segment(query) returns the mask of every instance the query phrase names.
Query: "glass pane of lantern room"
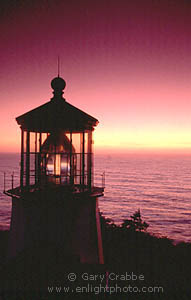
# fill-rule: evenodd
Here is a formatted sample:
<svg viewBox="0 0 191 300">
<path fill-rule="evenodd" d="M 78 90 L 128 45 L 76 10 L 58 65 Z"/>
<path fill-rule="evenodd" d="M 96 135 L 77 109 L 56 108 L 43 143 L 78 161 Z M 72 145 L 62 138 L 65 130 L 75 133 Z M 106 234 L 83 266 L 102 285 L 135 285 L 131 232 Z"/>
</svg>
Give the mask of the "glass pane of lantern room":
<svg viewBox="0 0 191 300">
<path fill-rule="evenodd" d="M 88 134 L 89 133 L 85 132 L 84 137 L 84 175 L 85 173 L 84 180 L 84 184 L 87 185 L 88 171 L 87 167 L 88 163 Z"/>
<path fill-rule="evenodd" d="M 27 150 L 27 131 L 24 131 L 23 138 L 24 138 L 23 143 L 23 148 L 25 154 Z"/>
<path fill-rule="evenodd" d="M 88 153 L 88 132 L 85 132 L 85 153 Z"/>
<path fill-rule="evenodd" d="M 36 133 L 36 138 L 35 136 L 36 141 L 36 145 L 35 152 L 40 152 L 40 137 L 41 133 Z"/>
<path fill-rule="evenodd" d="M 34 185 L 35 183 L 35 154 L 34 152 L 30 154 L 30 185 Z"/>
<path fill-rule="evenodd" d="M 36 144 L 36 140 L 35 136 L 36 138 L 36 133 L 32 132 L 30 134 L 30 153 L 34 153 L 35 152 Z"/>
<path fill-rule="evenodd" d="M 83 185 L 85 184 L 84 179 L 85 181 L 85 153 L 84 155 L 85 151 L 85 133 L 83 132 L 81 133 L 80 134 L 80 141 L 81 145 L 80 152 L 80 173 L 79 171 L 80 175 L 80 184 Z"/>
<path fill-rule="evenodd" d="M 72 146 L 74 147 L 73 152 L 75 152 L 77 154 L 81 153 L 80 152 L 80 133 L 72 133 Z"/>
<path fill-rule="evenodd" d="M 70 174 L 71 172 L 71 178 L 74 184 L 80 184 L 80 166 L 81 160 L 80 156 L 81 146 L 81 142 L 80 133 L 72 133 L 72 148 L 71 165 L 71 169 L 72 167 Z"/>
<path fill-rule="evenodd" d="M 48 137 L 48 133 L 42 133 L 41 136 L 41 142 L 42 146 L 43 144 L 47 138 Z"/>
<path fill-rule="evenodd" d="M 87 177 L 88 182 L 87 183 L 90 188 L 92 184 L 93 165 L 93 161 L 92 144 L 92 131 L 89 131 L 88 134 L 88 139 L 87 144 L 88 144 L 87 161 L 87 167 L 88 179 Z"/>
</svg>

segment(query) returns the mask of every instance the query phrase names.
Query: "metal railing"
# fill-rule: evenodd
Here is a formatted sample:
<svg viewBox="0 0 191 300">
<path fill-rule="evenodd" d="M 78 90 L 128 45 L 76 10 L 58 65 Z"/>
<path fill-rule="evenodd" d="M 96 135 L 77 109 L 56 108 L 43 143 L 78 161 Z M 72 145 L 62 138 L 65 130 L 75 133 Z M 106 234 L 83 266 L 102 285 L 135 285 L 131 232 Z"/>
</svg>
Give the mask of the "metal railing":
<svg viewBox="0 0 191 300">
<path fill-rule="evenodd" d="M 102 176 L 102 188 L 105 188 L 105 171 L 104 171 L 101 176 Z"/>
<path fill-rule="evenodd" d="M 95 172 L 94 177 L 94 182 L 93 186 L 98 186 L 104 189 L 105 187 L 105 170 L 103 173 Z"/>
<path fill-rule="evenodd" d="M 7 179 L 6 174 L 6 172 L 2 173 L 4 174 L 4 187 L 3 191 L 4 193 L 7 189 L 7 183 L 10 185 L 11 189 L 14 189 L 14 174 L 15 176 L 14 172 L 14 170 L 11 175 L 11 178 L 9 179 Z"/>
<path fill-rule="evenodd" d="M 45 185 L 45 183 L 54 183 L 58 185 L 71 185 L 70 181 L 68 176 L 56 176 L 53 178 L 54 176 L 51 176 L 46 174 L 44 178 L 44 183 L 41 181 L 40 184 L 41 185 Z M 21 190 L 21 187 L 15 186 L 15 176 L 16 178 L 14 171 L 10 174 L 10 177 L 7 176 L 6 172 L 2 173 L 4 174 L 4 187 L 3 192 L 7 194 L 7 191 L 10 191 L 15 189 L 20 190 Z M 99 186 L 103 189 L 105 188 L 105 170 L 103 173 L 96 176 L 99 179 L 96 185 L 92 183 L 92 188 Z M 80 182 L 73 182 L 73 186 L 78 186 L 80 189 L 80 186 L 84 188 L 88 188 L 87 181 L 87 173 L 85 176 L 84 185 L 78 180 L 76 180 Z M 39 183 L 35 184 L 35 183 L 36 182 L 32 183 L 29 185 L 33 188 L 31 189 L 38 189 L 39 187 Z M 75 175 L 74 178 L 80 177 L 80 175 Z M 24 191 L 26 188 L 27 187 L 23 187 Z M 43 176 L 40 178 L 43 179 Z M 36 177 L 33 175 L 32 175 L 32 176 Z M 46 176 L 46 181 L 45 179 Z"/>
</svg>

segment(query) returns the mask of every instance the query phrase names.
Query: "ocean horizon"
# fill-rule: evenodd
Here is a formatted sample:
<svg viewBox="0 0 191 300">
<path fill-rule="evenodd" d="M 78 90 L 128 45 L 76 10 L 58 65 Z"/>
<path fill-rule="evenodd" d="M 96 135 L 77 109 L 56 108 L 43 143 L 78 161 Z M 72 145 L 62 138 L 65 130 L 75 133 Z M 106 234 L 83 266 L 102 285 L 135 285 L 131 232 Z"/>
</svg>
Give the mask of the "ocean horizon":
<svg viewBox="0 0 191 300">
<path fill-rule="evenodd" d="M 102 186 L 102 174 L 105 173 L 105 190 L 104 197 L 99 198 L 99 206 L 100 210 L 105 217 L 110 218 L 117 224 L 122 223 L 124 219 L 129 219 L 132 214 L 139 209 L 143 220 L 149 224 L 148 232 L 152 233 L 158 236 L 165 236 L 171 239 L 176 243 L 182 241 L 187 242 L 191 242 L 190 228 L 191 222 L 191 157 L 186 154 L 163 154 L 139 153 L 113 154 L 96 154 L 94 157 L 94 186 Z M 0 153 L 0 230 L 8 230 L 10 225 L 11 209 L 11 198 L 3 194 L 4 186 L 4 171 L 6 174 L 6 189 L 11 188 L 11 176 L 14 171 L 14 187 L 19 185 L 20 168 L 19 163 L 20 157 L 19 153 Z"/>
</svg>

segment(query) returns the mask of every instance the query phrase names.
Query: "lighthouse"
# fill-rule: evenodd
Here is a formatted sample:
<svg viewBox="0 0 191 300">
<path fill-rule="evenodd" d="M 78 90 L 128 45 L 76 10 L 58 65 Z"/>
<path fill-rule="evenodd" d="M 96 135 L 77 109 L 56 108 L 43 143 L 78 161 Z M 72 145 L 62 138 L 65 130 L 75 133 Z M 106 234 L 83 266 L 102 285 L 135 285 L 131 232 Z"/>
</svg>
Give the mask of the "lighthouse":
<svg viewBox="0 0 191 300">
<path fill-rule="evenodd" d="M 93 161 L 93 132 L 98 120 L 67 102 L 62 95 L 66 85 L 65 80 L 58 76 L 51 81 L 51 86 L 53 90 L 53 97 L 46 103 L 16 118 L 16 120 L 21 129 L 20 183 L 20 186 L 5 191 L 6 194 L 12 197 L 12 209 L 9 244 L 8 251 L 8 257 L 12 258 L 26 250 L 35 249 L 52 246 L 62 249 L 63 256 L 68 260 L 91 264 L 104 264 L 98 204 L 98 198 L 104 195 L 104 187 L 98 187 L 94 186 Z"/>
</svg>

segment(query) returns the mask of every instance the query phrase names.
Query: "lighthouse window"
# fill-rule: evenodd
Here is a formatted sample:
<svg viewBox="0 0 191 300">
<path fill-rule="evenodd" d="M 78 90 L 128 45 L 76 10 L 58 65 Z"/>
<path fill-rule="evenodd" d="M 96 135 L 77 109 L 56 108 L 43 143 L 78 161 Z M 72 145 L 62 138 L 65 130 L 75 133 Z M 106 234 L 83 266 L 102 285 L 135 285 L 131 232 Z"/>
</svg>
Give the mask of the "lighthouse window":
<svg viewBox="0 0 191 300">
<path fill-rule="evenodd" d="M 47 162 L 47 173 L 51 175 L 53 175 L 54 171 L 54 164 L 53 157 L 54 156 L 50 155 Z"/>
<path fill-rule="evenodd" d="M 61 175 L 68 176 L 70 171 L 70 166 L 68 158 L 68 155 L 62 154 L 61 157 Z"/>
</svg>

